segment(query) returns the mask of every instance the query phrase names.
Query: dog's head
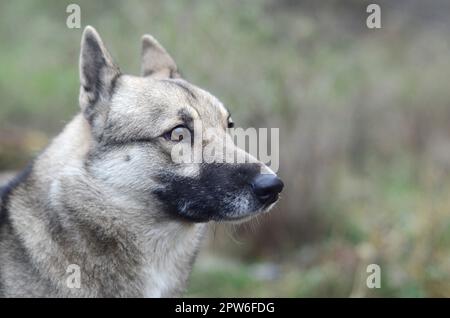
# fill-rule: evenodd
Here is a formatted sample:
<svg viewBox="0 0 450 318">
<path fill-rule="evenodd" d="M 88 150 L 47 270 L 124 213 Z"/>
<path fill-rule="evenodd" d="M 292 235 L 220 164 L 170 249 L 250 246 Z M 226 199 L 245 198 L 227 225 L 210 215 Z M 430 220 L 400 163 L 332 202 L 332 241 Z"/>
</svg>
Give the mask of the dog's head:
<svg viewBox="0 0 450 318">
<path fill-rule="evenodd" d="M 162 211 L 165 216 L 197 222 L 228 220 L 242 220 L 271 208 L 276 202 L 283 187 L 281 180 L 266 166 L 244 151 L 236 147 L 227 131 L 233 124 L 230 113 L 217 98 L 181 78 L 174 61 L 165 50 L 153 37 L 147 35 L 142 38 L 142 65 L 141 76 L 123 75 L 113 61 L 98 34 L 92 27 L 87 27 L 83 34 L 80 59 L 80 105 L 84 116 L 89 123 L 92 140 L 85 164 L 88 174 L 117 193 L 152 210 Z"/>
</svg>

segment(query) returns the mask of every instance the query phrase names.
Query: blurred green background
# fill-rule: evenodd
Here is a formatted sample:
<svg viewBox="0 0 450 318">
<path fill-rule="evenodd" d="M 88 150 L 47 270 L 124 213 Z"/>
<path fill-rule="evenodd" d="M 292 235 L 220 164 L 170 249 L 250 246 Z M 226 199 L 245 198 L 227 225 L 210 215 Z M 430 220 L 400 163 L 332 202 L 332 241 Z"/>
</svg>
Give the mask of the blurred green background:
<svg viewBox="0 0 450 318">
<path fill-rule="evenodd" d="M 376 1 L 382 8 L 382 29 L 370 30 L 365 26 L 367 1 L 296 1 L 292 0 L 230 1 L 80 1 L 82 26 L 90 24 L 97 28 L 124 73 L 139 74 L 140 36 L 145 33 L 153 34 L 174 57 L 186 79 L 212 92 L 228 106 L 238 127 L 280 127 L 280 173 L 286 185 L 281 201 L 271 214 L 240 226 L 214 226 L 195 266 L 187 296 L 360 297 L 413 297 L 450 296 L 450 18 L 450 3 L 446 1 Z M 56 135 L 78 110 L 78 58 L 81 29 L 68 29 L 66 7 L 71 1 L 24 1 L 0 1 L 0 171 L 17 171 Z M 366 267 L 370 263 L 381 265 L 381 289 L 368 289 Z"/>
</svg>

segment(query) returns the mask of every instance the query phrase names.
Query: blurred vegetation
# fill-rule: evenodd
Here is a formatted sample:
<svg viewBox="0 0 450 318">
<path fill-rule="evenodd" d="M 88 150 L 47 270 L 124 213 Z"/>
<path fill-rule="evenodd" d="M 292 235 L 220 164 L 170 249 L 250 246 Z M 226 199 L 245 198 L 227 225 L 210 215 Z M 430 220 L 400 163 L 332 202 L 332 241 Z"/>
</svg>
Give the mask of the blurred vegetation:
<svg viewBox="0 0 450 318">
<path fill-rule="evenodd" d="M 234 120 L 242 126 L 279 127 L 281 142 L 280 173 L 286 184 L 282 200 L 271 214 L 235 228 L 216 226 L 211 233 L 211 239 L 195 267 L 187 296 L 266 296 L 287 297 L 340 296 L 395 297 L 450 296 L 450 36 L 450 4 L 446 1 L 378 1 L 382 8 L 382 30 L 370 30 L 365 27 L 367 1 L 296 1 L 292 0 L 228 1 L 105 1 L 75 1 L 81 6 L 83 26 L 89 24 L 96 27 L 124 72 L 138 74 L 141 34 L 150 33 L 159 39 L 177 61 L 185 78 L 215 94 L 232 110 Z M 78 110 L 78 56 L 81 30 L 65 28 L 66 6 L 73 1 L 0 1 L 0 170 L 16 170 L 45 145 L 47 139 L 55 135 Z M 367 264 L 380 264 L 382 272 L 381 289 L 365 288 Z"/>
</svg>

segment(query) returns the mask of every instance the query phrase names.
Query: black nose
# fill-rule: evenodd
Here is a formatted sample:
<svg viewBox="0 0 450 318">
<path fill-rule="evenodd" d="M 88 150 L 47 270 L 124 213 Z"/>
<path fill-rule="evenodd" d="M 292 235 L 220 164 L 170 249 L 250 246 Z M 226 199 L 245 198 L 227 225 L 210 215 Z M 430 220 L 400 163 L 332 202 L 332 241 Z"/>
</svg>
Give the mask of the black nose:
<svg viewBox="0 0 450 318">
<path fill-rule="evenodd" d="M 252 185 L 253 191 L 261 202 L 266 204 L 270 204 L 276 201 L 280 192 L 281 192 L 284 186 L 283 182 L 276 175 L 270 174 L 260 174 L 253 180 Z"/>
</svg>

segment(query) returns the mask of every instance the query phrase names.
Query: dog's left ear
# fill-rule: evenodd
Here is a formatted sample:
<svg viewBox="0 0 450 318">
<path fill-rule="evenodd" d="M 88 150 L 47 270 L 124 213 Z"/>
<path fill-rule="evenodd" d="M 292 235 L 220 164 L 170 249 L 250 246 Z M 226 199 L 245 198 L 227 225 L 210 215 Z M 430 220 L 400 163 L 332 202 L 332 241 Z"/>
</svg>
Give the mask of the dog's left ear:
<svg viewBox="0 0 450 318">
<path fill-rule="evenodd" d="M 79 98 L 80 102 L 80 106 L 84 114 L 90 121 L 95 117 L 94 115 L 101 112 L 100 108 L 105 108 L 97 106 L 103 101 L 108 100 L 111 96 L 117 79 L 120 75 L 120 70 L 114 63 L 102 40 L 96 30 L 92 26 L 87 26 L 84 31 L 82 36 L 80 58 L 80 94 Z"/>
<path fill-rule="evenodd" d="M 173 59 L 156 39 L 150 35 L 144 35 L 142 38 L 141 67 L 141 75 L 145 77 L 148 76 L 152 76 L 162 78 L 175 78 L 180 77 L 180 74 L 178 73 L 177 66 Z"/>
</svg>

